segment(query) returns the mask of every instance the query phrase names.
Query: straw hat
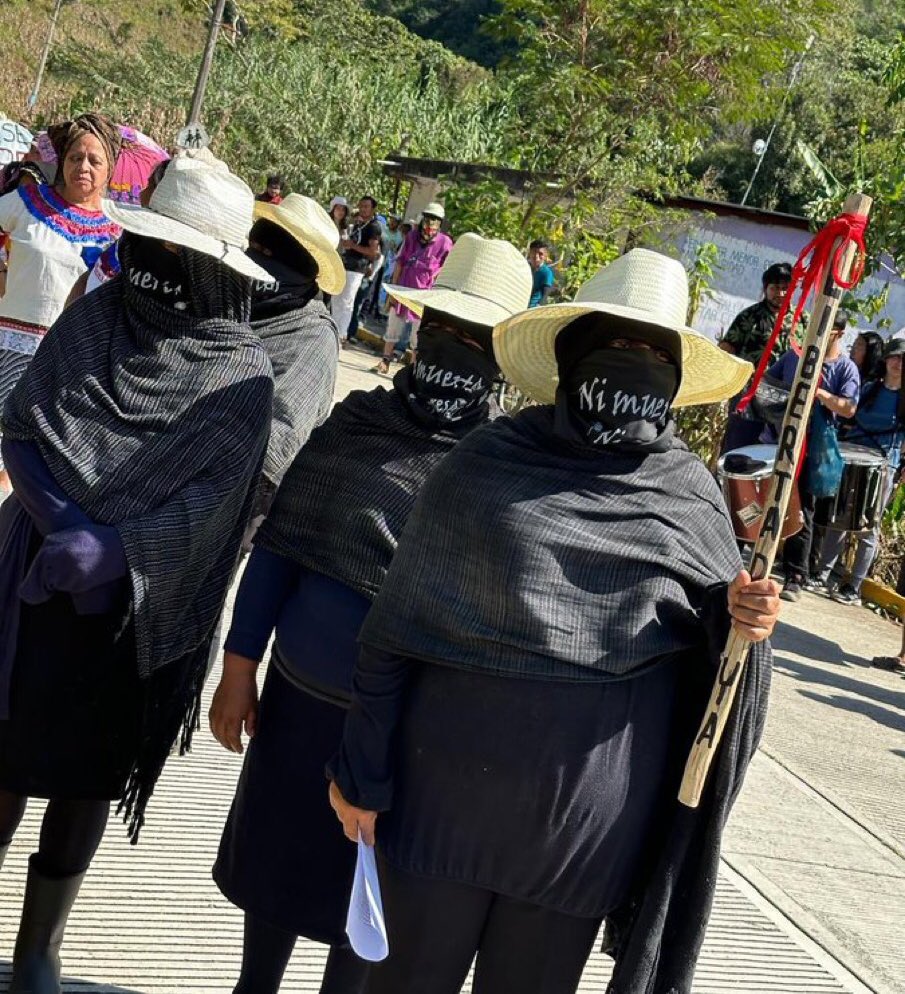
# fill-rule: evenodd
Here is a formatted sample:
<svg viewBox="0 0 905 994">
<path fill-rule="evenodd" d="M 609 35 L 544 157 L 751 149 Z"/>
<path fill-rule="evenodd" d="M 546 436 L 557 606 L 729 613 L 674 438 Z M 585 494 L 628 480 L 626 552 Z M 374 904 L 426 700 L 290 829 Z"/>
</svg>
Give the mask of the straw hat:
<svg viewBox="0 0 905 994">
<path fill-rule="evenodd" d="M 248 233 L 254 221 L 254 197 L 250 188 L 214 156 L 180 155 L 172 160 L 151 197 L 147 208 L 108 200 L 103 200 L 102 209 L 107 217 L 126 230 L 136 234 L 177 244 L 214 257 L 244 276 L 261 281 L 271 281 L 272 277 L 245 254 Z"/>
<path fill-rule="evenodd" d="M 643 249 L 633 249 L 602 269 L 578 290 L 572 303 L 545 306 L 526 311 L 502 322 L 494 330 L 494 352 L 504 376 L 527 395 L 542 403 L 554 403 L 558 378 L 554 343 L 559 332 L 575 319 L 589 313 L 608 314 L 639 324 L 639 334 L 662 330 L 680 335 L 682 350 L 681 383 L 672 407 L 709 404 L 731 397 L 743 388 L 752 373 L 752 365 L 720 349 L 708 339 L 685 324 L 688 300 L 687 276 L 681 263 L 656 252 Z"/>
<path fill-rule="evenodd" d="M 337 228 L 327 212 L 315 200 L 297 193 L 291 193 L 285 197 L 279 205 L 256 201 L 254 209 L 255 216 L 273 223 L 284 229 L 310 253 L 318 265 L 317 285 L 326 293 L 339 294 L 345 286 L 346 274 L 342 260 L 337 251 L 339 236 Z"/>
<path fill-rule="evenodd" d="M 385 289 L 392 298 L 421 316 L 425 307 L 478 324 L 493 326 L 526 307 L 531 296 L 533 277 L 529 264 L 517 249 L 508 241 L 486 239 L 474 233 L 465 233 L 454 244 L 431 289 L 414 289 L 397 285 L 386 285 Z"/>
</svg>

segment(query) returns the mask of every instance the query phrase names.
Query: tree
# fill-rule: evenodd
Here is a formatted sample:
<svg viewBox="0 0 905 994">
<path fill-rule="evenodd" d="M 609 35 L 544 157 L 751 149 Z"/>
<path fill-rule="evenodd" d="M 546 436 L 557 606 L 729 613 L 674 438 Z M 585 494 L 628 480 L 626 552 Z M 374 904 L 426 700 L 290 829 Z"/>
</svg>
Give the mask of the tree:
<svg viewBox="0 0 905 994">
<path fill-rule="evenodd" d="M 713 131 L 716 121 L 744 120 L 756 108 L 777 100 L 788 53 L 804 47 L 808 19 L 821 16 L 830 6 L 829 0 L 789 0 L 781 7 L 770 0 L 758 0 L 741 8 L 729 0 L 675 0 L 669 7 L 647 0 L 500 0 L 500 13 L 488 23 L 495 37 L 514 46 L 518 54 L 503 60 L 495 76 L 512 96 L 515 111 L 507 119 L 516 126 L 507 138 L 516 165 L 548 178 L 540 179 L 521 202 L 521 231 L 534 231 L 539 216 L 570 231 L 577 225 L 611 245 L 628 225 L 636 229 L 652 221 L 653 209 L 637 192 L 652 196 L 675 190 L 685 176 L 684 166 Z"/>
<path fill-rule="evenodd" d="M 498 13 L 500 8 L 499 0 L 457 0 L 451 3 L 446 0 L 366 0 L 366 6 L 377 13 L 397 18 L 411 31 L 425 38 L 439 42 L 455 53 L 487 67 L 495 67 L 504 55 L 511 53 L 512 47 L 507 42 L 493 39 L 483 29 L 484 19 Z"/>
</svg>

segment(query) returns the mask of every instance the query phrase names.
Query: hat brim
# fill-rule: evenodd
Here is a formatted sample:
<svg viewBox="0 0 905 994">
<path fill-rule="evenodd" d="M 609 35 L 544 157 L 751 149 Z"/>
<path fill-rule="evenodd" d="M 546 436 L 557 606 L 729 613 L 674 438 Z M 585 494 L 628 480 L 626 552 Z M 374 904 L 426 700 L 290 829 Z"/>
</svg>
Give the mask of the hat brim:
<svg viewBox="0 0 905 994">
<path fill-rule="evenodd" d="M 650 315 L 632 308 L 617 305 L 567 303 L 549 305 L 522 312 L 498 324 L 494 331 L 494 354 L 505 378 L 530 398 L 544 404 L 554 404 L 558 378 L 555 345 L 556 336 L 576 318 L 592 313 L 609 314 L 650 327 Z M 672 404 L 672 408 L 712 404 L 732 397 L 746 385 L 753 371 L 753 365 L 718 348 L 713 342 L 685 325 L 666 329 L 680 334 L 682 346 L 682 373 L 680 387 Z"/>
<path fill-rule="evenodd" d="M 436 286 L 430 289 L 421 290 L 395 285 L 384 285 L 385 289 L 390 298 L 422 316 L 425 308 L 433 310 L 477 324 L 493 327 L 512 316 L 512 311 L 492 301 L 460 291 Z"/>
<path fill-rule="evenodd" d="M 272 282 L 272 275 L 252 261 L 241 248 L 211 237 L 184 223 L 143 207 L 104 200 L 102 204 L 103 213 L 112 221 L 131 233 L 177 244 L 213 257 L 240 274 L 254 280 Z"/>
<path fill-rule="evenodd" d="M 266 220 L 279 226 L 294 238 L 311 254 L 318 266 L 317 283 L 321 290 L 332 295 L 340 294 L 345 287 L 346 273 L 342 260 L 335 246 L 317 233 L 294 224 L 281 213 L 278 206 L 264 202 L 256 202 L 254 210 L 256 218 Z"/>
</svg>

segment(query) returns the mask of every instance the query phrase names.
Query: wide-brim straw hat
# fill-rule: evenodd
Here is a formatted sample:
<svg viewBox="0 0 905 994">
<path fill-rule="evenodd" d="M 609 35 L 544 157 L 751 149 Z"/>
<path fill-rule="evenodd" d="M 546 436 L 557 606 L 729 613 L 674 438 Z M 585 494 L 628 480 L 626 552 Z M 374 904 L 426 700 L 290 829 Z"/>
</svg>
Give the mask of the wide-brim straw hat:
<svg viewBox="0 0 905 994">
<path fill-rule="evenodd" d="M 265 282 L 272 282 L 272 276 L 245 254 L 248 233 L 254 221 L 254 197 L 250 188 L 213 155 L 202 156 L 178 154 L 170 163 L 151 197 L 147 208 L 108 200 L 103 200 L 102 209 L 110 220 L 132 233 L 180 245 L 213 257 L 248 278 Z"/>
<path fill-rule="evenodd" d="M 533 276 L 528 262 L 512 244 L 503 240 L 486 239 L 474 233 L 465 233 L 455 242 L 431 289 L 416 289 L 392 284 L 384 286 L 388 295 L 420 316 L 426 308 L 474 323 L 492 327 L 527 307 L 532 290 Z"/>
<path fill-rule="evenodd" d="M 672 407 L 711 404 L 733 396 L 744 387 L 754 369 L 751 364 L 718 348 L 711 340 L 687 326 L 688 284 L 684 268 L 678 261 L 647 249 L 633 249 L 602 269 L 578 290 L 572 303 L 555 304 L 528 310 L 500 323 L 494 330 L 494 354 L 505 378 L 532 399 L 545 404 L 553 404 L 558 383 L 555 343 L 558 334 L 578 317 L 593 313 L 611 315 L 637 325 L 641 340 L 660 330 L 678 334 L 681 342 L 681 382 Z"/>
<path fill-rule="evenodd" d="M 345 286 L 346 274 L 342 260 L 337 251 L 340 236 L 337 227 L 323 207 L 312 199 L 297 193 L 293 193 L 286 196 L 279 205 L 260 201 L 255 203 L 254 211 L 257 218 L 266 220 L 281 227 L 306 249 L 318 265 L 317 285 L 326 293 L 333 295 L 341 293 Z"/>
</svg>

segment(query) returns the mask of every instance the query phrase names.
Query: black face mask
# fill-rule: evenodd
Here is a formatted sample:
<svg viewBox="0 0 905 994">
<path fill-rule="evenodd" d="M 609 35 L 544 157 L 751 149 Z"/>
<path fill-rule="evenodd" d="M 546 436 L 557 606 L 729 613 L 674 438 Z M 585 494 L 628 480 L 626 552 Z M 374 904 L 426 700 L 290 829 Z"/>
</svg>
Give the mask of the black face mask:
<svg viewBox="0 0 905 994">
<path fill-rule="evenodd" d="M 259 320 L 302 307 L 314 297 L 318 290 L 315 275 L 303 273 L 275 257 L 250 248 L 246 254 L 273 277 L 273 282 L 252 281 L 252 320 Z"/>
<path fill-rule="evenodd" d="M 662 438 L 670 420 L 670 406 L 678 387 L 678 370 L 674 365 L 662 362 L 646 350 L 602 348 L 590 352 L 571 366 L 560 383 L 556 404 L 556 432 L 560 435 L 588 446 L 641 448 L 653 446 Z"/>
<path fill-rule="evenodd" d="M 458 422 L 478 414 L 486 403 L 497 369 L 495 362 L 482 351 L 467 344 L 448 331 L 428 325 L 419 330 L 417 354 L 410 381 L 415 399 L 423 410 L 439 422 Z"/>
<path fill-rule="evenodd" d="M 120 254 L 122 265 L 122 277 L 136 290 L 166 307 L 179 311 L 189 311 L 190 299 L 187 277 L 178 254 L 170 251 L 158 240 L 140 236 L 126 235 L 120 246 Z"/>
</svg>

